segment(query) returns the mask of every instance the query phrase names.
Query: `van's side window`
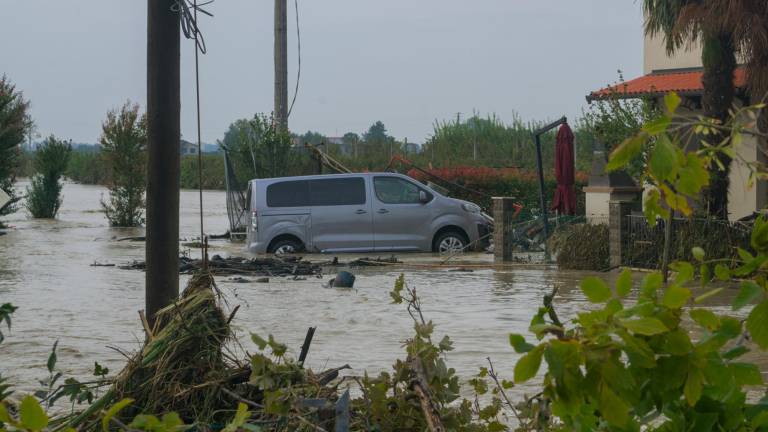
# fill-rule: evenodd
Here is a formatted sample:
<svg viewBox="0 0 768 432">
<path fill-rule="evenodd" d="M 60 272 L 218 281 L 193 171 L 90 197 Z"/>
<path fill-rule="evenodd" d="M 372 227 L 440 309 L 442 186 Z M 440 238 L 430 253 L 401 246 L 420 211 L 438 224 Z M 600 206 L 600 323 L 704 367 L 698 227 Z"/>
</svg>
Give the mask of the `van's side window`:
<svg viewBox="0 0 768 432">
<path fill-rule="evenodd" d="M 310 187 L 311 205 L 316 206 L 360 205 L 366 203 L 365 182 L 363 178 L 358 177 L 356 178 L 346 178 L 326 179 L 310 180 Z"/>
<path fill-rule="evenodd" d="M 419 197 L 419 193 L 422 189 L 410 182 L 396 177 L 374 177 L 374 187 L 377 198 L 383 203 L 390 204 L 416 204 L 420 203 Z"/>
<path fill-rule="evenodd" d="M 287 181 L 274 183 L 267 186 L 267 207 L 304 207 L 310 205 L 309 192 L 309 183 L 304 179 L 299 181 Z"/>
</svg>

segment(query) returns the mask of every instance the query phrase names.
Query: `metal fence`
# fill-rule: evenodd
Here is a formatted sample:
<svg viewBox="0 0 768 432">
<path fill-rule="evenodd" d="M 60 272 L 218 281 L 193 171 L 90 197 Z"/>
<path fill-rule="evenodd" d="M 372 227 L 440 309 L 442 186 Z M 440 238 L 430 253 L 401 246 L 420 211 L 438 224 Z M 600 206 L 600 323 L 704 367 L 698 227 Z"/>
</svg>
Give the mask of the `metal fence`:
<svg viewBox="0 0 768 432">
<path fill-rule="evenodd" d="M 670 262 L 677 260 L 693 261 L 691 250 L 695 245 L 703 248 L 708 258 L 729 259 L 737 257 L 736 247 L 740 247 L 749 250 L 751 227 L 748 223 L 737 222 L 733 223 L 721 220 L 694 218 L 689 219 L 681 218 L 674 218 L 672 226 L 670 252 Z M 657 269 L 661 267 L 664 241 L 665 221 L 659 219 L 655 225 L 651 226 L 643 215 L 633 214 L 628 216 L 626 222 L 623 226 L 622 241 L 622 257 L 623 265 L 634 267 Z"/>
</svg>

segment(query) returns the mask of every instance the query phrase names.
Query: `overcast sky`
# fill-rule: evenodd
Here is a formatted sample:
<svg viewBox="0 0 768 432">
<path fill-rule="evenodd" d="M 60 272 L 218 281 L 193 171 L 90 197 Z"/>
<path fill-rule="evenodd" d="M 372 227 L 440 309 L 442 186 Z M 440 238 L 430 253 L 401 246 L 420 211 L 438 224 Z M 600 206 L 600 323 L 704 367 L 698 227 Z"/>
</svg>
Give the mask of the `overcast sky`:
<svg viewBox="0 0 768 432">
<path fill-rule="evenodd" d="M 298 98 L 288 125 L 299 134 L 311 129 L 333 137 L 349 131 L 362 132 L 377 119 L 383 121 L 392 135 L 422 143 L 431 134 L 433 122 L 474 112 L 493 113 L 508 121 L 516 111 L 524 119 L 552 120 L 564 114 L 574 118 L 586 107 L 585 94 L 616 79 L 619 68 L 630 78 L 642 72 L 642 27 L 641 3 L 633 0 L 298 0 L 302 49 L 302 69 Z M 144 105 L 146 98 L 146 0 L 1 0 L 4 19 L 0 31 L 0 67 L 32 103 L 32 114 L 41 135 L 52 134 L 79 142 L 97 142 L 105 112 L 129 99 Z M 209 53 L 201 58 L 203 141 L 219 140 L 232 120 L 272 110 L 273 62 L 273 0 L 217 0 L 207 8 L 216 16 L 200 20 Z M 182 135 L 192 141 L 195 133 L 193 43 L 182 41 Z M 293 96 L 297 59 L 293 0 L 289 0 L 289 99 Z"/>
</svg>

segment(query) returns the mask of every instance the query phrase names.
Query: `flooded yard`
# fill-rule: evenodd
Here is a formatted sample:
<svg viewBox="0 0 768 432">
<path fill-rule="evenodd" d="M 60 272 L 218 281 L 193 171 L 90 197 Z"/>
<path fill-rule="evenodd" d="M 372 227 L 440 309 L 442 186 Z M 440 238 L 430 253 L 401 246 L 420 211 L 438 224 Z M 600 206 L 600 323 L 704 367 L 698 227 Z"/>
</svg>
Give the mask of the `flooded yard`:
<svg viewBox="0 0 768 432">
<path fill-rule="evenodd" d="M 248 333 L 271 334 L 289 346 L 296 357 L 308 326 L 318 327 L 306 364 L 315 370 L 348 364 L 352 367 L 350 374 L 375 373 L 390 367 L 395 359 L 404 357 L 401 342 L 412 333 L 412 322 L 403 305 L 392 305 L 389 293 L 396 277 L 402 272 L 422 297 L 425 316 L 436 324 L 436 336 L 450 335 L 456 349 L 448 355 L 448 363 L 465 380 L 491 357 L 500 373 L 510 378 L 517 356 L 508 344 L 508 332 L 525 333 L 542 297 L 556 286 L 561 290 L 556 302 L 560 317 L 570 318 L 589 305 L 577 285 L 585 273 L 557 271 L 554 267 L 534 266 L 491 267 L 492 255 L 471 253 L 460 258 L 470 271 L 457 272 L 454 267 L 435 266 L 441 259 L 427 254 L 400 255 L 403 265 L 352 270 L 358 275 L 354 289 L 323 288 L 323 282 L 331 276 L 301 280 L 274 278 L 267 283 L 234 283 L 222 277 L 217 280 L 230 308 L 241 305 L 234 322 L 245 350 L 255 350 Z M 144 272 L 91 266 L 94 262 L 119 264 L 144 259 L 144 242 L 116 241 L 119 237 L 143 235 L 143 229 L 110 229 L 100 211 L 99 199 L 107 192 L 101 187 L 66 184 L 61 214 L 56 221 L 30 220 L 22 210 L 3 220 L 14 227 L 0 238 L 0 302 L 10 302 L 19 307 L 5 342 L 0 347 L 0 367 L 16 386 L 30 391 L 45 374 L 45 362 L 53 342 L 59 340 L 59 366 L 65 374 L 87 379 L 96 360 L 114 372 L 121 368 L 125 359 L 115 348 L 129 352 L 138 348 L 143 335 L 137 312 L 144 307 Z M 206 232 L 223 233 L 227 228 L 224 192 L 204 193 Z M 181 192 L 181 238 L 193 238 L 198 232 L 197 191 Z M 241 245 L 215 240 L 210 253 L 245 256 Z M 726 313 L 733 289 L 710 305 Z M 328 260 L 328 256 L 307 256 L 311 260 Z M 532 389 L 521 385 L 517 393 Z M 765 366 L 764 356 L 755 359 Z"/>
</svg>

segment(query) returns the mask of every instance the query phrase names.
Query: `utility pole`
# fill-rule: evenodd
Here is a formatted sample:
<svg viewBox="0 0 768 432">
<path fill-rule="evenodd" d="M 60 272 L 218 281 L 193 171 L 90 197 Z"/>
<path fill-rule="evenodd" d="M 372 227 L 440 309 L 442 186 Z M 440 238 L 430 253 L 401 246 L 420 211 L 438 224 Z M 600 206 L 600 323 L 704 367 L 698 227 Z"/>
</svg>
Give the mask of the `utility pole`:
<svg viewBox="0 0 768 432">
<path fill-rule="evenodd" d="M 148 320 L 153 324 L 157 311 L 170 304 L 178 297 L 179 235 L 180 146 L 180 16 L 173 9 L 177 7 L 176 0 L 147 0 L 148 15 L 147 28 L 147 132 L 148 154 L 146 244 L 146 312 Z"/>
<path fill-rule="evenodd" d="M 288 103 L 287 80 L 287 0 L 275 0 L 274 13 L 274 64 L 275 72 L 274 95 L 274 114 L 276 125 L 285 130 L 288 129 L 287 107 Z"/>
</svg>

